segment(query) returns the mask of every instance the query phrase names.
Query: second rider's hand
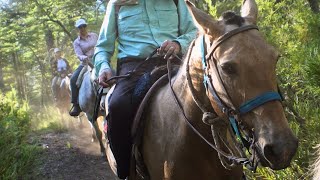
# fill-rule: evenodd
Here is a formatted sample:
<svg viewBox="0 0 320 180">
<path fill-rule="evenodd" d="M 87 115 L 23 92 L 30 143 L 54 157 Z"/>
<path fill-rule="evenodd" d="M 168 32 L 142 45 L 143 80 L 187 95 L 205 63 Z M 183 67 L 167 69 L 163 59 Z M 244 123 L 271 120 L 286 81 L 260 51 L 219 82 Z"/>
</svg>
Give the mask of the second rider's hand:
<svg viewBox="0 0 320 180">
<path fill-rule="evenodd" d="M 113 82 L 110 82 L 106 83 L 107 81 L 108 80 L 113 76 L 112 73 L 111 69 L 107 69 L 105 70 L 101 73 L 100 74 L 99 79 L 98 77 L 99 82 L 99 86 L 100 85 L 103 87 L 110 87 Z"/>
<path fill-rule="evenodd" d="M 158 49 L 158 53 L 160 56 L 164 56 L 164 59 L 168 60 L 169 59 L 173 59 L 180 51 L 181 50 L 180 45 L 179 43 L 175 41 L 165 40 L 162 44 L 160 48 Z"/>
</svg>

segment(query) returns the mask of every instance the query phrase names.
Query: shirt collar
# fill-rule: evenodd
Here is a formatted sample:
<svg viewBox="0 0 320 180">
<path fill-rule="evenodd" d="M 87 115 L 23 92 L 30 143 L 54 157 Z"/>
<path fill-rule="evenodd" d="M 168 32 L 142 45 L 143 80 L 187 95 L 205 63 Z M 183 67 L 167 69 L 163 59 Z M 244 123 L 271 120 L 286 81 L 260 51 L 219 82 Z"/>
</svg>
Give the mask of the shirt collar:
<svg viewBox="0 0 320 180">
<path fill-rule="evenodd" d="M 90 35 L 89 31 L 87 35 L 85 38 L 84 38 L 79 35 L 78 36 L 79 41 L 80 40 L 83 39 L 83 40 L 87 39 Z"/>
</svg>

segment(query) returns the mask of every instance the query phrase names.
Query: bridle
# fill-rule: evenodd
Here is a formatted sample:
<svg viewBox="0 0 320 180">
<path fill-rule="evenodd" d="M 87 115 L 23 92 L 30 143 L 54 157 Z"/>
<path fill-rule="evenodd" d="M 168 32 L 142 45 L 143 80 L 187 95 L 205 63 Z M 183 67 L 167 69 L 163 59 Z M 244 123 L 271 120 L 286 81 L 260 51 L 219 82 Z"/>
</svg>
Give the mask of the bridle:
<svg viewBox="0 0 320 180">
<path fill-rule="evenodd" d="M 211 95 L 221 111 L 225 114 L 229 121 L 230 122 L 225 121 L 223 122 L 228 123 L 229 127 L 233 133 L 233 138 L 238 140 L 232 142 L 239 148 L 236 148 L 240 157 L 234 156 L 229 147 L 228 149 L 229 153 L 222 150 L 217 138 L 218 134 L 216 131 L 215 126 L 224 120 L 213 113 L 211 109 L 209 110 L 201 103 L 195 93 L 195 89 L 192 84 L 189 69 L 189 65 L 191 50 L 194 45 L 195 41 L 193 41 L 186 57 L 187 61 L 186 70 L 187 81 L 194 101 L 201 110 L 203 114 L 203 122 L 211 126 L 212 135 L 215 145 L 206 139 L 190 122 L 190 121 L 185 114 L 183 108 L 178 99 L 172 87 L 170 67 L 170 61 L 168 61 L 168 74 L 171 91 L 176 103 L 179 107 L 189 127 L 211 147 L 217 151 L 221 162 L 224 167 L 228 169 L 240 164 L 245 165 L 249 170 L 255 171 L 260 160 L 254 156 L 255 150 L 260 150 L 255 148 L 255 141 L 252 130 L 248 130 L 253 134 L 248 135 L 244 138 L 241 132 L 247 130 L 241 122 L 239 117 L 270 101 L 282 101 L 282 97 L 279 92 L 269 91 L 261 94 L 252 99 L 245 102 L 237 108 L 235 107 L 218 70 L 217 61 L 213 56 L 214 52 L 218 48 L 220 44 L 224 42 L 233 36 L 245 31 L 256 29 L 258 31 L 258 27 L 254 25 L 245 25 L 226 33 L 213 42 L 207 53 L 206 50 L 206 45 L 204 36 L 200 37 L 202 41 L 201 43 L 202 63 L 204 75 L 204 84 L 207 94 Z M 208 64 L 213 67 L 214 74 L 217 78 L 220 84 L 227 96 L 230 106 L 227 105 L 218 94 L 212 83 L 212 77 L 210 73 Z M 243 150 L 244 146 L 251 155 L 249 159 Z M 229 160 L 225 162 L 224 158 Z M 239 124 L 241 128 L 239 130 Z M 252 152 L 249 152 L 251 148 Z"/>
</svg>

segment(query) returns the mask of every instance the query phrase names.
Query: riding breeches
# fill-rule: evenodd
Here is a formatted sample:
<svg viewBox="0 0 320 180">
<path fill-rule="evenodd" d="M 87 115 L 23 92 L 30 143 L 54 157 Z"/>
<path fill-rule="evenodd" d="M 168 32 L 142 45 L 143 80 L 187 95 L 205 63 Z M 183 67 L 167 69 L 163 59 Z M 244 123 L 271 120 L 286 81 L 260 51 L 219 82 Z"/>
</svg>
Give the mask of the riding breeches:
<svg viewBox="0 0 320 180">
<path fill-rule="evenodd" d="M 163 65 L 167 62 L 165 60 L 158 58 L 153 58 L 140 65 L 138 69 L 128 78 L 120 79 L 118 80 L 114 91 L 110 99 L 109 103 L 108 132 L 108 136 L 111 148 L 117 163 L 117 171 L 118 177 L 124 179 L 129 175 L 130 161 L 131 150 L 132 146 L 131 131 L 131 127 L 133 119 L 140 102 L 136 101 L 134 96 L 133 96 L 136 85 L 141 76 L 146 72 L 150 72 L 154 67 L 159 65 Z M 134 61 L 130 61 L 123 64 L 118 69 L 118 75 L 123 75 L 130 71 L 133 71 L 141 61 L 140 62 Z"/>
<path fill-rule="evenodd" d="M 71 103 L 76 104 L 78 104 L 78 100 L 79 90 L 77 87 L 76 83 L 79 75 L 84 66 L 83 65 L 79 65 L 77 69 L 74 71 L 72 76 L 70 80 L 71 92 Z"/>
</svg>

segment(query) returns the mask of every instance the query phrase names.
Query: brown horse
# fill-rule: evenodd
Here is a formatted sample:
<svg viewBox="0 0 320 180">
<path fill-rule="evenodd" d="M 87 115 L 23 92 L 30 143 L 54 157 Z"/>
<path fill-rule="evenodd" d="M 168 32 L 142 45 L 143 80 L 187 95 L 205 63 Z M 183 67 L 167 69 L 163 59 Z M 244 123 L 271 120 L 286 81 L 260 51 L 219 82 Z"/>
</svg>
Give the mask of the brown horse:
<svg viewBox="0 0 320 180">
<path fill-rule="evenodd" d="M 240 17 L 230 12 L 225 13 L 220 20 L 214 20 L 209 16 L 189 4 L 189 8 L 200 31 L 200 34 L 191 45 L 188 53 L 178 72 L 169 83 L 157 90 L 150 100 L 145 113 L 146 118 L 141 151 L 144 163 L 151 179 L 155 180 L 162 179 L 191 180 L 199 179 L 203 180 L 210 179 L 241 179 L 243 172 L 243 164 L 251 164 L 253 170 L 258 163 L 276 170 L 288 167 L 297 149 L 298 142 L 289 127 L 278 91 L 275 68 L 279 54 L 272 46 L 267 43 L 255 25 L 257 20 L 257 6 L 254 0 L 244 0 Z M 245 140 L 249 145 L 248 149 L 252 154 L 251 158 L 246 158 L 242 145 L 246 146 Z M 134 174 L 130 174 L 130 179 L 135 179 Z M 230 128 L 231 124 L 236 128 Z"/>
<path fill-rule="evenodd" d="M 71 92 L 69 87 L 70 85 L 70 80 L 68 76 L 64 75 L 62 75 L 57 81 L 57 87 L 58 85 L 57 92 L 57 98 L 55 103 L 61 114 L 64 114 L 68 112 L 70 106 Z"/>
</svg>

